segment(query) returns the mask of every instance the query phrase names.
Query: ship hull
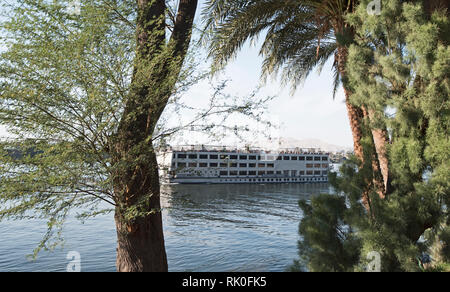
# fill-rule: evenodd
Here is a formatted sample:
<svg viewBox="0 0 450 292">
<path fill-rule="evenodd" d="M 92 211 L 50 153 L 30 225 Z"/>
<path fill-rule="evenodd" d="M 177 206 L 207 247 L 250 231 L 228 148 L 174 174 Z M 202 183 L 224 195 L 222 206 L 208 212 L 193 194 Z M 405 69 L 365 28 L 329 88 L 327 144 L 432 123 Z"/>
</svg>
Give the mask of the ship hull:
<svg viewBox="0 0 450 292">
<path fill-rule="evenodd" d="M 212 178 L 204 177 L 192 177 L 188 178 L 170 178 L 167 183 L 178 184 L 275 184 L 298 183 L 328 183 L 328 177 L 320 177 L 298 178 L 265 177 L 263 178 L 224 178 L 210 177 Z"/>
</svg>

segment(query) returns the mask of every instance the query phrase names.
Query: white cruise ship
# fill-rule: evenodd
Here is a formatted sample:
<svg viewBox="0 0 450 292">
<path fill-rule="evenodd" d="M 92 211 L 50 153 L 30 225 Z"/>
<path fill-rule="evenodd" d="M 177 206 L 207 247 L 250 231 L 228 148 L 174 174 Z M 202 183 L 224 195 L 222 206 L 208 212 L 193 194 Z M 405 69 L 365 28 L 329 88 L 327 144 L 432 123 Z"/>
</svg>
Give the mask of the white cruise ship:
<svg viewBox="0 0 450 292">
<path fill-rule="evenodd" d="M 158 159 L 160 166 L 160 174 L 165 178 L 164 182 L 183 184 L 198 184 L 209 183 L 213 184 L 266 183 L 321 183 L 328 182 L 328 173 L 330 166 L 329 154 L 315 149 L 308 149 L 300 148 L 272 151 L 255 148 L 237 149 L 220 146 L 205 146 L 190 146 L 168 147 L 160 153 Z"/>
</svg>

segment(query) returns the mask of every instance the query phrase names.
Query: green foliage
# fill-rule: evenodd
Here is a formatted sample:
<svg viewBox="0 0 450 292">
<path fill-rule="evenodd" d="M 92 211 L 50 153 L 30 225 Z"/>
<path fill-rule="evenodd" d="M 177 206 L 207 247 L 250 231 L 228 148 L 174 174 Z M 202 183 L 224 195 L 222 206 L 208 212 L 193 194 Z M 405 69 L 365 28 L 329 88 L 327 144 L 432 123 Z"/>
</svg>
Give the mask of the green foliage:
<svg viewBox="0 0 450 292">
<path fill-rule="evenodd" d="M 301 261 L 307 268 L 307 270 L 312 272 L 317 271 L 340 272 L 350 271 L 354 265 L 358 262 L 359 257 L 360 243 L 359 239 L 355 237 L 352 230 L 346 223 L 346 211 L 345 198 L 341 196 L 322 195 L 311 198 L 311 202 L 300 201 L 300 207 L 303 211 L 305 217 L 302 221 L 299 228 L 302 239 L 299 243 L 299 249 Z"/>
<path fill-rule="evenodd" d="M 166 9 L 144 26 L 151 27 L 148 43 L 138 45 L 137 22 L 140 15 L 135 0 L 82 0 L 80 13 L 68 13 L 69 0 L 18 0 L 11 3 L 2 3 L 3 13 L 0 23 L 0 124 L 7 128 L 10 138 L 2 138 L 0 145 L 0 219 L 47 219 L 48 231 L 37 250 L 50 247 L 49 241 L 60 232 L 65 219 L 72 210 L 80 213 L 78 217 L 83 220 L 118 209 L 125 220 L 130 220 L 161 211 L 148 205 L 153 194 L 147 189 L 140 192 L 141 197 L 128 206 L 123 204 L 127 181 L 122 179 L 142 166 L 152 169 L 147 175 L 154 181 L 158 181 L 157 164 L 149 159 L 157 147 L 178 132 L 197 124 L 211 132 L 225 125 L 228 117 L 238 113 L 262 121 L 261 110 L 269 98 L 260 98 L 254 93 L 242 99 L 222 93 L 226 85 L 218 86 L 207 108 L 195 108 L 180 101 L 182 95 L 191 87 L 207 77 L 209 72 L 197 70 L 200 61 L 194 47 L 187 51 L 191 33 L 189 24 L 173 30 L 176 6 L 175 1 L 166 1 Z M 194 112 L 192 121 L 173 127 L 167 125 L 167 116 L 181 114 L 185 108 Z M 213 116 L 221 119 L 222 124 L 209 120 Z M 119 142 L 126 146 L 118 147 Z M 147 123 L 149 114 L 152 119 Z"/>
<path fill-rule="evenodd" d="M 450 194 L 449 102 L 450 84 L 449 78 L 450 52 L 448 37 L 442 33 L 449 30 L 450 24 L 446 11 L 436 11 L 431 15 L 425 15 L 420 1 L 383 1 L 381 16 L 368 16 L 366 10 L 369 1 L 363 1 L 354 13 L 348 16 L 347 20 L 354 28 L 357 36 L 350 48 L 347 68 L 353 103 L 371 110 L 377 118 L 375 123 L 365 125 L 366 131 L 375 128 L 386 127 L 390 135 L 387 148 L 392 182 L 392 189 L 385 199 L 381 199 L 374 188 L 369 188 L 372 179 L 371 165 L 362 165 L 357 161 L 351 160 L 343 164 L 339 176 L 333 175 L 331 180 L 336 192 L 346 198 L 347 204 L 345 208 L 335 206 L 337 212 L 347 214 L 344 218 L 354 231 L 354 235 L 361 243 L 359 263 L 348 269 L 364 270 L 367 263 L 366 255 L 373 250 L 381 254 L 381 271 L 422 271 L 426 270 L 443 271 L 450 254 L 448 247 L 448 206 Z M 318 232 L 323 229 L 310 222 L 314 219 L 311 214 L 319 214 L 325 207 L 312 202 L 309 208 L 318 211 L 307 213 L 300 230 L 301 234 L 309 228 Z M 304 238 L 306 244 L 320 247 L 332 254 L 325 257 L 324 262 L 338 260 L 337 251 L 319 240 Z M 436 242 L 439 248 L 430 267 L 424 269 L 423 254 L 429 254 Z M 316 248 L 307 252 L 309 263 L 316 263 Z M 331 219 L 328 228 L 332 237 L 337 234 L 332 228 L 335 223 Z M 368 207 L 364 208 L 361 200 L 362 196 L 369 196 Z M 370 139 L 365 138 L 364 149 L 372 149 Z M 328 270 L 324 266 L 318 270 Z M 321 204 L 327 204 L 325 198 Z"/>
<path fill-rule="evenodd" d="M 254 45 L 260 38 L 264 38 L 260 50 L 260 54 L 264 59 L 262 70 L 263 79 L 271 75 L 276 76 L 280 73 L 282 82 L 291 85 L 293 91 L 306 80 L 312 70 L 316 68 L 320 71 L 328 60 L 335 55 L 338 46 L 346 45 L 352 41 L 352 34 L 342 26 L 345 13 L 351 9 L 356 1 L 348 0 L 313 1 L 306 0 L 299 1 L 258 0 L 252 1 L 230 0 L 209 0 L 204 10 L 206 32 L 206 37 L 210 45 L 209 51 L 216 67 L 220 69 L 231 59 L 235 57 L 237 53 L 248 40 Z M 337 61 L 335 60 L 333 69 L 335 74 L 334 95 L 341 81 L 337 66 Z"/>
<path fill-rule="evenodd" d="M 47 243 L 56 230 L 61 230 L 64 220 L 71 209 L 80 210 L 84 219 L 109 211 L 114 204 L 111 182 L 108 176 L 110 165 L 108 154 L 108 139 L 116 130 L 122 111 L 124 97 L 128 92 L 129 78 L 134 52 L 134 29 L 118 20 L 118 13 L 132 22 L 134 13 L 129 1 L 110 1 L 117 13 L 105 6 L 104 1 L 84 1 L 81 15 L 67 14 L 67 1 L 20 0 L 10 6 L 4 5 L 4 20 L 0 23 L 1 43 L 7 49 L 1 53 L 0 66 L 0 122 L 14 138 L 3 140 L 1 144 L 0 167 L 0 218 L 24 219 L 41 218 L 48 220 L 48 231 L 37 250 L 50 247 Z M 26 156 L 16 160 L 7 152 L 13 150 L 25 152 L 28 148 L 40 154 Z"/>
</svg>

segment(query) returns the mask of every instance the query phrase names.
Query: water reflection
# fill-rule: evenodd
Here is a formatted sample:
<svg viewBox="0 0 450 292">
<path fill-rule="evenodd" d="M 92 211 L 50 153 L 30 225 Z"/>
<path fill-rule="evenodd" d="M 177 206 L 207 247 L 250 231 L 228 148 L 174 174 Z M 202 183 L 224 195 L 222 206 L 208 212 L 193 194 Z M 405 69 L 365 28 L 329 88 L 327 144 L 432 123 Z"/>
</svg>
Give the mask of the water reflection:
<svg viewBox="0 0 450 292">
<path fill-rule="evenodd" d="M 308 199 L 314 194 L 330 192 L 330 187 L 326 184 L 279 184 L 257 185 L 243 184 L 241 185 L 180 185 L 162 186 L 162 199 L 165 240 L 170 271 L 284 271 L 297 257 L 298 225 L 302 216 L 298 203 L 299 199 Z M 82 224 L 71 215 L 66 225 L 64 235 L 67 240 L 63 250 L 59 249 L 52 253 L 42 252 L 36 262 L 30 262 L 24 257 L 35 249 L 47 226 L 43 220 L 6 221 L 0 222 L 0 232 L 2 236 L 0 243 L 0 271 L 65 271 L 68 263 L 66 256 L 68 251 L 74 250 L 81 254 L 82 271 L 115 271 L 115 262 L 116 234 L 112 214 L 97 217 Z"/>
<path fill-rule="evenodd" d="M 173 271 L 283 271 L 296 258 L 297 252 L 296 246 L 298 238 L 298 224 L 301 218 L 301 212 L 298 206 L 299 199 L 308 199 L 312 194 L 327 193 L 331 190 L 328 184 L 277 184 L 259 185 L 243 184 L 241 185 L 172 185 L 163 187 L 162 201 L 169 266 Z"/>
</svg>

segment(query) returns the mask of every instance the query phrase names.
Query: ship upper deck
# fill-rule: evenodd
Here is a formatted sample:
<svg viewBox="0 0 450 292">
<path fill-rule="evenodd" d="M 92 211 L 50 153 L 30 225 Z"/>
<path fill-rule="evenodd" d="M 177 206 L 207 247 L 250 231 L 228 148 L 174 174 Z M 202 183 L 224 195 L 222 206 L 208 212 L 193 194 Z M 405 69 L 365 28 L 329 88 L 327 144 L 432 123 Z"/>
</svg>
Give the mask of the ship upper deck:
<svg viewBox="0 0 450 292">
<path fill-rule="evenodd" d="M 183 153 L 206 153 L 229 154 L 288 154 L 296 155 L 300 154 L 307 155 L 328 155 L 331 153 L 315 148 L 280 148 L 275 150 L 256 147 L 245 147 L 242 149 L 236 147 L 230 146 L 217 146 L 195 145 L 186 145 L 182 146 L 168 146 L 162 151 L 166 152 Z"/>
</svg>

